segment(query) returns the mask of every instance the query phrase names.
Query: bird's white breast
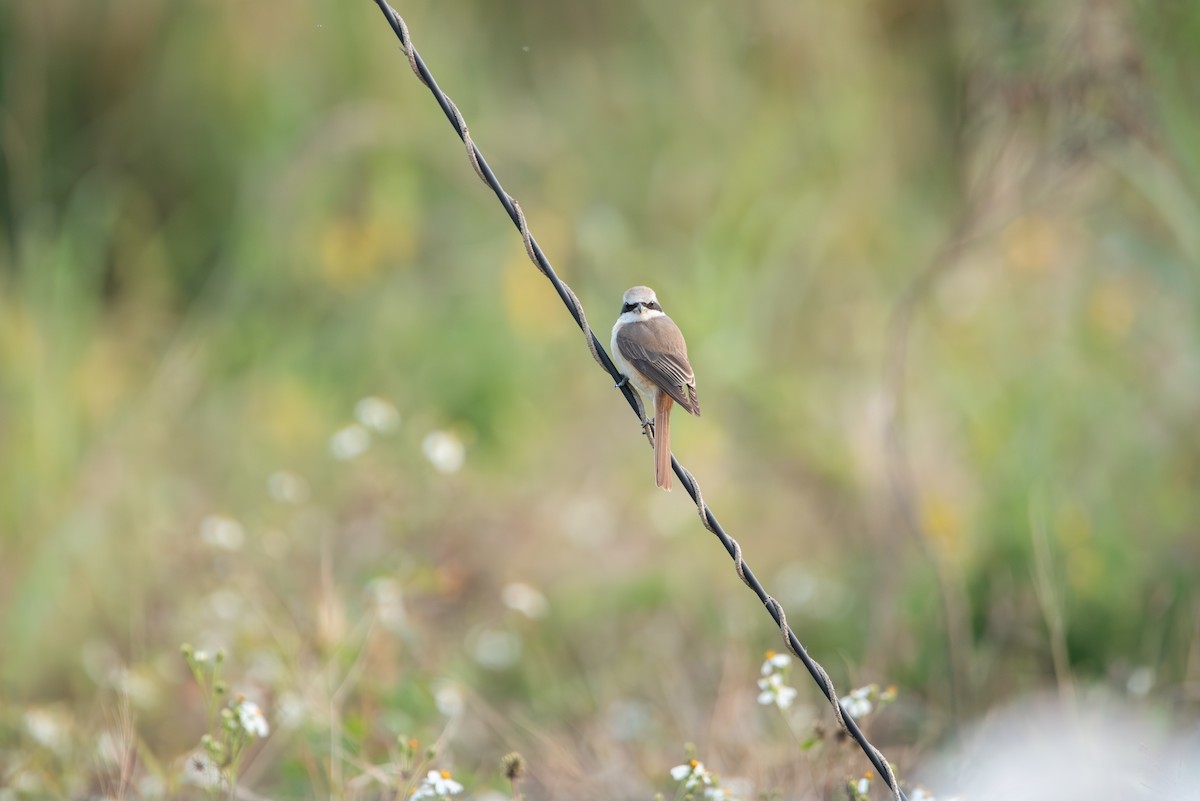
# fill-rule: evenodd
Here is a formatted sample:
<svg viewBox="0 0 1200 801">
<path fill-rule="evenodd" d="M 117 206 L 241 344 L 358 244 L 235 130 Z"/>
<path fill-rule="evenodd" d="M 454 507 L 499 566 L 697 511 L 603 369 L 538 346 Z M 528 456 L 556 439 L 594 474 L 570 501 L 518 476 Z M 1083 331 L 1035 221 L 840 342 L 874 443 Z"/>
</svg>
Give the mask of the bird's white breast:
<svg viewBox="0 0 1200 801">
<path fill-rule="evenodd" d="M 648 380 L 624 358 L 618 345 L 618 332 L 626 325 L 638 324 L 653 318 L 665 316 L 663 311 L 643 308 L 622 313 L 614 325 L 610 344 L 613 361 L 622 374 L 630 378 L 630 382 L 641 392 L 648 411 L 653 401 L 653 394 L 656 388 L 654 384 Z"/>
</svg>

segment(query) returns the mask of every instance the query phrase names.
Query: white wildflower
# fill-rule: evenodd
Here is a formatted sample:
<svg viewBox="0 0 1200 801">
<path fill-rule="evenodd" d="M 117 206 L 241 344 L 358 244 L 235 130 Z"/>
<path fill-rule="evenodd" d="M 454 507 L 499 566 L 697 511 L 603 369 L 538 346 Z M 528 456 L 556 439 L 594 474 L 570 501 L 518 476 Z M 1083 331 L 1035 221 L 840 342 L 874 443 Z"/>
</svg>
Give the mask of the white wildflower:
<svg viewBox="0 0 1200 801">
<path fill-rule="evenodd" d="M 189 755 L 185 761 L 182 778 L 184 783 L 206 788 L 218 787 L 222 782 L 222 776 L 219 768 L 205 752 L 198 751 Z"/>
<path fill-rule="evenodd" d="M 490 628 L 483 628 L 469 635 L 469 647 L 473 658 L 483 667 L 494 670 L 499 670 L 511 667 L 519 661 L 521 650 L 521 641 L 514 632 Z"/>
<path fill-rule="evenodd" d="M 871 782 L 873 778 L 873 773 L 869 771 L 863 777 L 856 780 L 847 781 L 846 786 L 849 797 L 852 801 L 869 801 L 869 794 Z"/>
<path fill-rule="evenodd" d="M 701 786 L 710 786 L 714 783 L 712 777 L 701 761 L 693 759 L 686 763 L 673 767 L 670 772 L 672 779 L 683 783 L 683 790 L 689 791 Z"/>
<path fill-rule="evenodd" d="M 306 480 L 297 474 L 287 470 L 278 470 L 269 476 L 267 482 L 268 492 L 273 499 L 282 503 L 299 504 L 306 500 L 309 494 L 309 486 Z"/>
<path fill-rule="evenodd" d="M 757 697 L 758 703 L 762 705 L 775 704 L 780 710 L 789 708 L 799 694 L 795 688 L 784 684 L 782 674 L 773 673 L 757 681 L 760 692 Z"/>
<path fill-rule="evenodd" d="M 854 690 L 840 699 L 842 705 L 846 713 L 856 720 L 864 718 L 874 710 L 872 699 L 878 689 L 877 685 L 871 684 Z"/>
<path fill-rule="evenodd" d="M 398 428 L 400 421 L 400 417 L 396 408 L 390 403 L 377 397 L 370 396 L 362 399 L 355 405 L 355 415 L 358 421 L 365 427 L 380 433 L 390 433 Z"/>
<path fill-rule="evenodd" d="M 32 738 L 41 745 L 53 751 L 57 752 L 63 749 L 67 743 L 68 723 L 65 715 L 59 710 L 40 707 L 33 707 L 26 710 L 22 719 L 25 729 Z"/>
<path fill-rule="evenodd" d="M 439 430 L 430 433 L 423 438 L 422 447 L 425 456 L 438 471 L 447 474 L 454 473 L 461 469 L 464 462 L 465 451 L 464 446 L 460 438 L 452 432 Z"/>
<path fill-rule="evenodd" d="M 501 594 L 504 604 L 508 607 L 523 614 L 530 619 L 539 619 L 546 616 L 548 609 L 548 603 L 546 597 L 536 588 L 529 584 L 522 582 L 513 582 L 504 587 Z"/>
<path fill-rule="evenodd" d="M 452 779 L 451 773 L 445 770 L 441 771 L 431 770 L 410 797 L 414 801 L 420 801 L 424 799 L 446 799 L 463 791 L 463 785 Z"/>
<path fill-rule="evenodd" d="M 269 734 L 269 725 L 261 709 L 256 703 L 242 699 L 238 703 L 236 707 L 237 716 L 241 727 L 245 732 L 253 737 L 262 738 Z"/>
<path fill-rule="evenodd" d="M 370 437 L 368 431 L 359 424 L 351 424 L 340 429 L 332 436 L 329 442 L 330 453 L 337 459 L 345 461 L 351 460 L 359 456 L 366 451 L 370 443 Z"/>
<path fill-rule="evenodd" d="M 434 697 L 436 705 L 441 713 L 449 717 L 455 717 L 462 713 L 465 704 L 462 692 L 457 686 L 449 682 L 444 682 L 435 689 Z"/>
<path fill-rule="evenodd" d="M 766 676 L 772 673 L 785 670 L 791 665 L 791 658 L 789 655 L 772 651 L 767 651 L 761 669 L 762 676 Z"/>
<path fill-rule="evenodd" d="M 206 517 L 201 521 L 200 532 L 202 540 L 210 546 L 230 551 L 239 551 L 244 543 L 245 536 L 243 527 L 237 520 L 221 515 L 214 514 Z"/>
</svg>

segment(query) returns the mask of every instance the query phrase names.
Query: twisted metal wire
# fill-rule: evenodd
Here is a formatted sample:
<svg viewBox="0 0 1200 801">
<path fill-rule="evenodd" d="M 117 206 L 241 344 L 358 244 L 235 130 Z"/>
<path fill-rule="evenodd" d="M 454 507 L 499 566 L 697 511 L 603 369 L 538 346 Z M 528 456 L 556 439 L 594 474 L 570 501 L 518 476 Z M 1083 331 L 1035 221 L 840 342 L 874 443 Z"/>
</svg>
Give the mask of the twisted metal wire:
<svg viewBox="0 0 1200 801">
<path fill-rule="evenodd" d="M 384 0 L 374 0 L 395 33 L 415 75 L 431 92 L 463 142 L 469 161 L 477 175 L 490 187 L 521 234 L 529 258 L 551 283 L 583 333 L 591 356 L 608 373 L 642 423 L 644 434 L 652 441 L 652 429 L 646 425 L 642 405 L 636 393 L 614 364 L 588 323 L 581 303 L 573 290 L 558 277 L 533 236 L 519 202 L 505 191 L 471 136 L 464 117 L 450 98 L 442 91 L 413 44 L 405 20 Z M 789 650 L 801 661 L 832 707 L 837 722 L 861 748 L 897 801 L 908 801 L 889 763 L 879 750 L 869 742 L 855 721 L 841 705 L 836 689 L 823 667 L 811 657 L 789 625 L 783 607 L 767 593 L 743 558 L 740 544 L 726 532 L 705 502 L 699 485 L 693 475 L 671 454 L 672 469 L 696 505 L 697 512 L 704 527 L 718 538 L 734 562 L 737 575 L 758 597 L 778 626 Z"/>
</svg>

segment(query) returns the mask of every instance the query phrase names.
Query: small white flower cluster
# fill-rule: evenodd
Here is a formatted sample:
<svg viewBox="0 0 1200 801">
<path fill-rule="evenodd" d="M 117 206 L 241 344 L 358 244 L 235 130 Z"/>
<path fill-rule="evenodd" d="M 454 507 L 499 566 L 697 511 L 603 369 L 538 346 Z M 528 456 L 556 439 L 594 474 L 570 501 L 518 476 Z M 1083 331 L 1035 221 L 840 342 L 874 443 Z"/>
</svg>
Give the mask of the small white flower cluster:
<svg viewBox="0 0 1200 801">
<path fill-rule="evenodd" d="M 235 708 L 238 722 L 242 730 L 252 738 L 264 738 L 269 735 L 270 727 L 260 707 L 256 703 L 240 698 Z"/>
<path fill-rule="evenodd" d="M 342 461 L 353 460 L 367 451 L 371 444 L 373 435 L 386 435 L 395 432 L 400 427 L 400 414 L 392 404 L 380 398 L 371 396 L 361 399 L 355 406 L 355 421 L 340 428 L 330 438 L 328 448 L 333 457 Z M 424 456 L 437 471 L 446 474 L 456 473 L 462 468 L 465 458 L 465 447 L 461 438 L 452 431 L 435 429 L 424 436 L 421 445 Z"/>
<path fill-rule="evenodd" d="M 378 434 L 388 434 L 394 432 L 400 425 L 400 416 L 395 407 L 386 401 L 376 397 L 365 397 L 358 402 L 355 407 L 356 422 L 345 426 L 334 433 L 329 442 L 329 448 L 332 455 L 339 460 L 348 461 L 358 457 L 369 448 L 371 440 L 371 432 Z"/>
<path fill-rule="evenodd" d="M 842 706 L 846 713 L 856 720 L 860 720 L 871 714 L 875 709 L 877 703 L 882 707 L 895 699 L 897 693 L 893 686 L 881 691 L 878 684 L 873 683 L 856 689 L 839 699 Z"/>
<path fill-rule="evenodd" d="M 847 695 L 842 697 L 840 701 L 846 713 L 856 719 L 863 719 L 872 712 L 874 708 L 871 698 L 874 685 L 869 685 L 853 690 Z"/>
<path fill-rule="evenodd" d="M 186 758 L 182 774 L 182 780 L 186 784 L 204 788 L 213 788 L 223 785 L 224 778 L 218 766 L 204 751 L 196 751 Z"/>
<path fill-rule="evenodd" d="M 239 762 L 249 744 L 270 734 L 270 726 L 260 706 L 239 693 L 219 709 L 219 726 L 201 737 L 200 747 L 186 757 L 181 768 L 181 778 L 184 783 L 206 788 L 236 786 Z M 228 683 L 221 678 L 221 671 L 227 657 L 223 648 L 212 652 L 197 649 L 185 642 L 180 648 L 181 655 L 213 710 L 218 702 L 228 696 Z"/>
<path fill-rule="evenodd" d="M 701 790 L 701 797 L 707 801 L 737 801 L 736 797 L 721 785 L 718 777 L 706 769 L 703 763 L 695 759 L 691 759 L 687 763 L 673 767 L 669 773 L 674 781 L 681 782 L 681 788 L 685 794 L 694 794 L 696 790 Z"/>
<path fill-rule="evenodd" d="M 759 693 L 757 697 L 758 704 L 769 705 L 774 704 L 781 710 L 789 708 L 796 698 L 798 693 L 796 689 L 785 684 L 784 680 L 791 664 L 791 659 L 788 655 L 767 651 L 761 670 L 762 677 L 758 681 Z"/>
<path fill-rule="evenodd" d="M 423 801 L 423 799 L 446 799 L 458 794 L 464 789 L 462 784 L 453 780 L 450 771 L 442 771 L 430 770 L 419 786 L 414 790 L 410 796 L 411 801 Z"/>
</svg>

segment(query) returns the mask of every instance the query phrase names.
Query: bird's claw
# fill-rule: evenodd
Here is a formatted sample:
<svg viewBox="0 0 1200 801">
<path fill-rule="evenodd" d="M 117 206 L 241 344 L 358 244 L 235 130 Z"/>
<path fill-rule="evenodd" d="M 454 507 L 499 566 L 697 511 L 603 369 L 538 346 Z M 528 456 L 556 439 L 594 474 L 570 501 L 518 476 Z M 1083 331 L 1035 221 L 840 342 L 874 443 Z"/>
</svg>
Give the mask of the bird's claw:
<svg viewBox="0 0 1200 801">
<path fill-rule="evenodd" d="M 621 389 L 629 383 L 629 379 L 627 375 L 622 374 L 620 379 L 614 386 L 614 388 Z"/>
</svg>

